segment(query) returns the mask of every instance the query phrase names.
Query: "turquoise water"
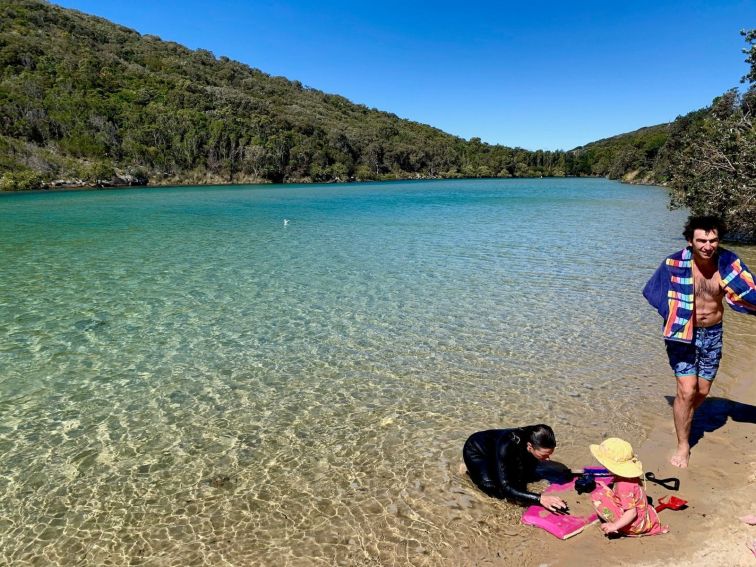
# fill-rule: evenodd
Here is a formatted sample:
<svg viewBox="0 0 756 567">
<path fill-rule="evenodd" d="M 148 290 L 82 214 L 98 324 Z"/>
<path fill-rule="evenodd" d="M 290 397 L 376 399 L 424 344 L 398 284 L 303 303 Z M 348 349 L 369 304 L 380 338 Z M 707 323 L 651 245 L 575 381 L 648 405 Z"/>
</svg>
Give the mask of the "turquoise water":
<svg viewBox="0 0 756 567">
<path fill-rule="evenodd" d="M 666 409 L 667 371 L 658 335 L 660 322 L 638 291 L 663 256 L 684 244 L 679 236 L 684 213 L 667 211 L 665 190 L 593 179 L 467 180 L 321 186 L 253 186 L 0 195 L 0 563 L 69 565 L 436 564 L 451 550 L 475 538 L 496 538 L 511 517 L 491 518 L 491 502 L 477 494 L 458 470 L 462 443 L 473 430 L 543 421 L 554 425 L 564 454 L 576 453 L 600 431 L 638 440 L 644 435 L 643 413 Z"/>
</svg>

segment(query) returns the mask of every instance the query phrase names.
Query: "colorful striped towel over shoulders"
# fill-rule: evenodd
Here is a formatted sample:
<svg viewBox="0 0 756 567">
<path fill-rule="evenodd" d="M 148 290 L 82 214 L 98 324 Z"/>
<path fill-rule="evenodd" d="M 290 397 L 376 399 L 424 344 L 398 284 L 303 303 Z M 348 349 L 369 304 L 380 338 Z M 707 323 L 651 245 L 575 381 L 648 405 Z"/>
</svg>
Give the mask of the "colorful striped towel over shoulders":
<svg viewBox="0 0 756 567">
<path fill-rule="evenodd" d="M 756 285 L 753 275 L 745 264 L 734 253 L 722 249 L 718 266 L 725 292 L 725 298 L 730 307 L 739 312 L 745 313 L 756 314 Z"/>
<path fill-rule="evenodd" d="M 664 326 L 663 333 L 665 339 L 691 343 L 693 336 L 694 289 L 692 269 L 692 252 L 687 248 L 665 260 L 669 277 L 669 287 L 667 291 L 668 313 Z"/>
<path fill-rule="evenodd" d="M 688 247 L 667 257 L 644 287 L 643 294 L 651 305 L 655 307 L 664 320 L 663 333 L 665 339 L 690 343 L 693 337 L 694 311 L 695 302 L 694 295 L 693 264 L 692 253 Z M 756 314 L 756 286 L 753 275 L 745 264 L 735 254 L 721 247 L 718 253 L 718 269 L 725 293 L 725 298 L 729 306 L 736 311 L 743 313 Z"/>
</svg>

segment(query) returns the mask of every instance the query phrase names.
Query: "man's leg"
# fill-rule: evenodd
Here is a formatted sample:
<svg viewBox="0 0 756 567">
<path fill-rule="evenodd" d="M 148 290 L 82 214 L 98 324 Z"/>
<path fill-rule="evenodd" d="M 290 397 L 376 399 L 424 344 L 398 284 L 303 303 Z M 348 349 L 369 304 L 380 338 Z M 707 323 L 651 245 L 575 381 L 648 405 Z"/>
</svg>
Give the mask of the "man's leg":
<svg viewBox="0 0 756 567">
<path fill-rule="evenodd" d="M 670 460 L 672 465 L 683 468 L 687 467 L 690 453 L 689 439 L 693 413 L 698 399 L 698 377 L 694 375 L 692 376 L 682 376 L 677 378 L 677 391 L 675 399 L 673 403 L 673 416 L 677 439 L 677 448 Z"/>
<path fill-rule="evenodd" d="M 687 468 L 690 454 L 690 435 L 693 413 L 703 402 L 709 393 L 711 382 L 693 375 L 677 377 L 677 394 L 673 404 L 673 415 L 677 438 L 677 448 L 670 461 L 672 465 L 682 468 Z"/>
<path fill-rule="evenodd" d="M 683 468 L 687 467 L 690 453 L 689 438 L 693 413 L 699 402 L 697 368 L 696 364 L 697 350 L 695 343 L 685 343 L 673 341 L 666 341 L 666 349 L 671 367 L 675 373 L 676 381 L 676 396 L 673 403 L 673 417 L 677 438 L 677 447 L 670 461 L 672 465 Z"/>
<path fill-rule="evenodd" d="M 696 399 L 694 405 L 694 411 L 701 405 L 709 394 L 711 387 L 713 381 L 699 377 L 697 384 L 697 394 Z"/>
</svg>

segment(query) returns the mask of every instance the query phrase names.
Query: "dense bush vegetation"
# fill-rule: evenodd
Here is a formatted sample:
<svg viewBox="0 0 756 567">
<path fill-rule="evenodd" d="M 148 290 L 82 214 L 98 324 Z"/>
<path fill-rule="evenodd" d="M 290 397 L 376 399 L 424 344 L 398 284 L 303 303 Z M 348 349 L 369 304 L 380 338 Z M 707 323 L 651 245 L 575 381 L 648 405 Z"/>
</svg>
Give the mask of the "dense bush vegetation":
<svg viewBox="0 0 756 567">
<path fill-rule="evenodd" d="M 718 98 L 711 107 L 683 116 L 670 125 L 653 126 L 567 151 L 529 151 L 454 137 L 439 130 L 324 93 L 200 49 L 194 50 L 39 0 L 0 0 L 0 190 L 21 190 L 69 183 L 94 185 L 159 183 L 306 182 L 433 177 L 508 177 L 594 175 L 629 181 L 668 184 L 674 205 L 690 207 L 694 212 L 715 212 L 725 217 L 740 238 L 756 239 L 754 204 L 754 86 L 742 96 L 733 90 Z M 752 85 L 756 78 L 755 31 L 745 32 L 750 73 L 743 79 Z"/>
<path fill-rule="evenodd" d="M 610 138 L 591 143 L 583 147 L 576 148 L 571 153 L 574 157 L 573 161 L 574 167 L 570 174 L 596 175 L 628 181 L 647 182 L 655 182 L 655 168 L 660 150 L 666 142 L 668 137 L 669 125 L 647 127 L 628 134 L 623 134 Z"/>
<path fill-rule="evenodd" d="M 3 188 L 27 188 L 33 180 L 78 179 L 90 184 L 106 184 L 116 173 L 154 182 L 331 181 L 424 177 L 512 177 L 619 174 L 611 165 L 615 150 L 598 145 L 583 152 L 534 151 L 487 144 L 476 138 L 467 141 L 435 129 L 302 86 L 299 82 L 279 78 L 203 50 L 193 50 L 92 17 L 35 0 L 0 1 L 0 175 L 5 174 Z M 640 152 L 649 144 L 643 140 Z"/>
<path fill-rule="evenodd" d="M 698 214 L 715 214 L 723 217 L 729 226 L 731 238 L 756 243 L 756 124 L 752 115 L 756 109 L 756 30 L 742 32 L 749 47 L 744 50 L 751 70 L 742 79 L 751 86 L 742 94 L 734 89 L 715 99 L 710 107 L 678 119 L 672 125 L 669 138 L 661 153 L 658 166 L 659 176 L 670 188 L 673 206 L 684 206 Z"/>
<path fill-rule="evenodd" d="M 563 152 L 532 152 L 460 139 L 435 129 L 304 87 L 299 82 L 273 76 L 204 50 L 193 51 L 110 23 L 104 20 L 34 0 L 4 1 L 0 1 L 0 173 L 6 172 L 4 187 L 27 187 L 30 171 L 42 179 L 73 178 L 97 184 L 135 167 L 154 182 L 320 181 L 409 177 L 453 177 L 565 175 L 570 169 L 569 156 Z"/>
</svg>

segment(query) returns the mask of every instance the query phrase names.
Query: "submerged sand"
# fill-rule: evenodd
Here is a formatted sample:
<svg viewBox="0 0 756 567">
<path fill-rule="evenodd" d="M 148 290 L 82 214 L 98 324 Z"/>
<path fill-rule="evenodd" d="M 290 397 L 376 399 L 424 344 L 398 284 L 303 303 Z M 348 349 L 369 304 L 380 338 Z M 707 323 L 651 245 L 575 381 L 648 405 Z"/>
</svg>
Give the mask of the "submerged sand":
<svg viewBox="0 0 756 567">
<path fill-rule="evenodd" d="M 688 565 L 735 566 L 756 564 L 756 558 L 745 544 L 756 539 L 756 527 L 745 524 L 739 518 L 756 512 L 756 384 L 753 380 L 756 370 L 756 320 L 729 314 L 726 319 L 725 344 L 725 359 L 710 397 L 699 410 L 694 419 L 692 439 L 694 443 L 689 469 L 679 469 L 668 463 L 676 442 L 670 410 L 659 412 L 651 421 L 648 437 L 635 448 L 647 471 L 653 471 L 657 478 L 676 477 L 680 479 L 680 491 L 674 492 L 648 482 L 647 491 L 655 503 L 660 496 L 675 495 L 688 501 L 688 508 L 678 511 L 666 510 L 661 513 L 661 520 L 671 528 L 668 534 L 638 539 L 607 539 L 595 524 L 569 540 L 561 541 L 541 530 L 512 522 L 493 545 L 475 542 L 455 552 L 452 558 L 452 564 L 484 566 L 574 566 L 638 565 L 650 567 L 666 565 Z M 560 461 L 574 467 L 593 462 L 589 450 L 572 447 L 558 455 Z M 659 380 L 670 380 L 668 403 L 672 402 L 673 384 L 667 368 L 655 369 Z M 621 435 L 621 431 L 611 431 L 612 435 Z"/>
</svg>

